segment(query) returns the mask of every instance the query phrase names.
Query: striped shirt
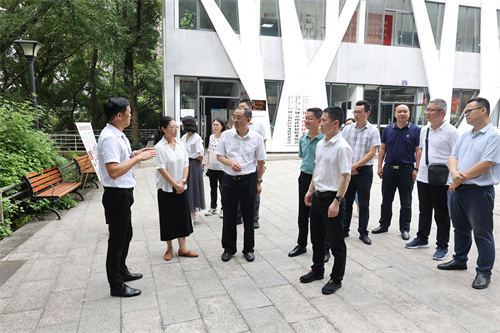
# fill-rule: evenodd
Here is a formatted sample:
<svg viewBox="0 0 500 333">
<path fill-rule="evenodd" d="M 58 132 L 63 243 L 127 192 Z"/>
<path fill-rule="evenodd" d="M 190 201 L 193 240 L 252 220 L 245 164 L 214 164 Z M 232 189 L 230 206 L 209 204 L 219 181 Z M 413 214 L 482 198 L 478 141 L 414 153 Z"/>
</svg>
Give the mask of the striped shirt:
<svg viewBox="0 0 500 333">
<path fill-rule="evenodd" d="M 364 157 L 369 151 L 371 147 L 375 146 L 377 147 L 381 145 L 379 132 L 377 128 L 368 122 L 362 129 L 357 128 L 356 123 L 354 123 L 345 127 L 342 132 L 342 137 L 348 142 L 352 149 L 352 164 L 356 163 Z M 373 158 L 364 165 L 369 166 L 373 165 Z"/>
</svg>

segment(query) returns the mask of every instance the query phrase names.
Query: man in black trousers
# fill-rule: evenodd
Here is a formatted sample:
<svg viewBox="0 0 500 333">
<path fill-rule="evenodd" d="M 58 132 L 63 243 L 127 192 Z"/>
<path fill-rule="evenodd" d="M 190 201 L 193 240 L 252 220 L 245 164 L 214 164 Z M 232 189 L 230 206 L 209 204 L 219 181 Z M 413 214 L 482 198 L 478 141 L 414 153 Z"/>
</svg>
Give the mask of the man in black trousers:
<svg viewBox="0 0 500 333">
<path fill-rule="evenodd" d="M 130 144 L 122 130 L 130 125 L 131 115 L 130 103 L 124 98 L 119 97 L 109 99 L 104 105 L 104 112 L 108 120 L 107 124 L 100 134 L 97 147 L 99 162 L 104 167 L 99 168 L 100 179 L 104 189 L 102 200 L 105 211 L 105 216 L 109 229 L 109 234 L 106 267 L 108 281 L 110 285 L 110 296 L 125 297 L 139 296 L 142 291 L 127 286 L 124 282 L 135 280 L 142 278 L 142 273 L 132 274 L 126 266 L 126 260 L 132 235 L 131 212 L 130 208 L 134 202 L 133 190 L 136 183 L 134 166 L 141 161 L 147 160 L 156 156 L 156 149 L 147 147 L 137 151 L 132 151 Z"/>
</svg>

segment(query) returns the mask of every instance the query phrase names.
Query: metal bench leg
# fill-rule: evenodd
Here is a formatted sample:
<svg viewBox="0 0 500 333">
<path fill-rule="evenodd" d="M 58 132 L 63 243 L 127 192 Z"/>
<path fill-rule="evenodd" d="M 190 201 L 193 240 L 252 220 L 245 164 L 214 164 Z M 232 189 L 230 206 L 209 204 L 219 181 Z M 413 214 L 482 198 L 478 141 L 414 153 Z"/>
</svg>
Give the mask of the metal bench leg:
<svg viewBox="0 0 500 333">
<path fill-rule="evenodd" d="M 59 212 L 55 209 L 53 208 L 49 208 L 49 210 L 50 210 L 56 214 L 58 218 L 58 220 L 61 220 L 61 216 Z"/>
<path fill-rule="evenodd" d="M 76 190 L 75 192 L 71 192 L 75 194 L 76 194 L 80 197 L 83 202 L 84 200 L 83 196 L 78 192 Z"/>
</svg>

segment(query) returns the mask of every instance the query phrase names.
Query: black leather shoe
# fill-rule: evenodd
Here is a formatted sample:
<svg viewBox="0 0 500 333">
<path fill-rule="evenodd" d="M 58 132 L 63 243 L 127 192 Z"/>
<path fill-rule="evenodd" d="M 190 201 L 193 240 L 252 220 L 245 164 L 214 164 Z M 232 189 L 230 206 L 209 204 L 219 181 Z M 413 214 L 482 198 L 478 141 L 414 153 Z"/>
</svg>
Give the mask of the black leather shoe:
<svg viewBox="0 0 500 333">
<path fill-rule="evenodd" d="M 349 236 L 349 231 L 344 231 L 344 238 L 350 237 Z"/>
<path fill-rule="evenodd" d="M 244 256 L 247 261 L 249 262 L 253 262 L 255 260 L 255 256 L 253 252 L 244 252 Z"/>
<path fill-rule="evenodd" d="M 329 261 L 330 257 L 330 254 L 328 250 L 325 254 L 324 259 L 324 263 L 327 263 Z"/>
<path fill-rule="evenodd" d="M 303 283 L 309 283 L 315 280 L 318 280 L 323 279 L 324 276 L 323 273 L 315 272 L 311 270 L 309 273 L 300 277 L 300 282 Z"/>
<path fill-rule="evenodd" d="M 326 295 L 332 294 L 336 292 L 342 285 L 343 284 L 339 281 L 335 281 L 332 279 L 330 279 L 324 286 L 322 289 L 322 293 Z"/>
<path fill-rule="evenodd" d="M 371 245 L 372 243 L 372 242 L 368 236 L 368 234 L 360 234 L 359 239 L 362 240 L 363 243 L 367 245 Z"/>
<path fill-rule="evenodd" d="M 478 273 L 476 276 L 476 277 L 473 282 L 472 287 L 475 289 L 483 289 L 487 288 L 490 282 L 491 277 L 483 274 Z"/>
<path fill-rule="evenodd" d="M 260 228 L 259 222 L 258 221 L 254 221 L 254 229 L 256 229 Z"/>
<path fill-rule="evenodd" d="M 130 287 L 125 284 L 123 284 L 122 288 L 114 289 L 115 288 L 110 289 L 110 294 L 111 296 L 120 297 L 132 297 L 137 296 L 141 294 L 141 291 Z"/>
<path fill-rule="evenodd" d="M 388 232 L 388 228 L 380 226 L 376 228 L 371 231 L 372 234 L 376 234 Z"/>
<path fill-rule="evenodd" d="M 303 247 L 299 245 L 297 245 L 293 250 L 289 252 L 288 256 L 290 257 L 294 257 L 304 253 L 307 251 L 306 247 Z"/>
<path fill-rule="evenodd" d="M 409 240 L 410 238 L 409 232 L 407 231 L 402 231 L 401 234 L 402 239 L 405 240 Z"/>
<path fill-rule="evenodd" d="M 454 260 L 449 261 L 449 262 L 437 265 L 437 268 L 443 270 L 465 270 L 467 269 L 467 265 L 466 263 L 462 264 Z"/>
<path fill-rule="evenodd" d="M 231 258 L 232 256 L 233 255 L 228 252 L 224 251 L 224 252 L 221 257 L 221 258 L 223 262 L 228 262 Z"/>
<path fill-rule="evenodd" d="M 237 219 L 237 220 L 236 224 L 239 225 L 241 225 L 243 223 L 242 219 Z"/>
<path fill-rule="evenodd" d="M 137 280 L 142 278 L 144 276 L 140 273 L 132 273 L 129 271 L 124 272 L 126 273 L 122 273 L 123 282 L 125 282 Z"/>
</svg>

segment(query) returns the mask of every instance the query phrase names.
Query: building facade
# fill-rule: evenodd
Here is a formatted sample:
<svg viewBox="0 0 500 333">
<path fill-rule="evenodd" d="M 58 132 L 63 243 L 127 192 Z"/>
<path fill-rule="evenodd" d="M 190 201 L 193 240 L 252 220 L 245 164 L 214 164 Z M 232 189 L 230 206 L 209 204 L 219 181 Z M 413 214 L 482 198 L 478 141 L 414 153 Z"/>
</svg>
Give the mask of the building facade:
<svg viewBox="0 0 500 333">
<path fill-rule="evenodd" d="M 357 100 L 366 99 L 373 105 L 369 121 L 382 129 L 392 122 L 394 106 L 400 103 L 407 103 L 412 110 L 411 121 L 423 126 L 425 104 L 432 98 L 444 98 L 449 104 L 447 119 L 458 126 L 467 126 L 461 116 L 467 99 L 478 96 L 487 98 L 492 106 L 491 120 L 497 127 L 499 120 L 500 73 L 500 0 L 239 0 L 164 0 L 163 41 L 164 76 L 164 113 L 179 119 L 184 115 L 193 114 L 199 121 L 202 138 L 210 136 L 212 119 L 217 117 L 230 118 L 240 98 L 250 98 L 255 102 L 254 121 L 262 122 L 270 133 L 266 150 L 274 152 L 298 151 L 298 139 L 304 131 L 303 114 L 308 107 L 340 106 L 350 115 Z"/>
</svg>

